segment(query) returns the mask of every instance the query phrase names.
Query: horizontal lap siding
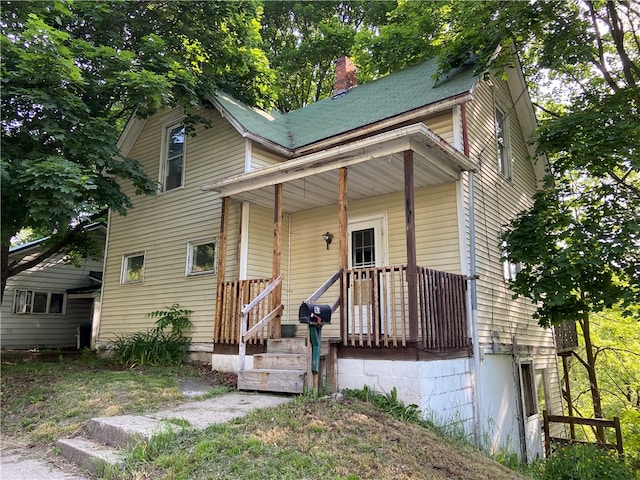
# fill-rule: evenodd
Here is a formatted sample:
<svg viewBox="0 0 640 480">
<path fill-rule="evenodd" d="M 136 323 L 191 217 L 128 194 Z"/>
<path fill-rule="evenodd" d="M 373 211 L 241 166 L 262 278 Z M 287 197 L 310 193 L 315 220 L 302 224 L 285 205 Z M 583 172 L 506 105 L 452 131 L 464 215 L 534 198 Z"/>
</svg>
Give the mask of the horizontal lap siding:
<svg viewBox="0 0 640 480">
<path fill-rule="evenodd" d="M 277 164 L 282 162 L 286 159 L 276 154 L 272 153 L 260 148 L 253 142 L 252 149 L 252 155 L 251 164 L 252 170 L 257 170 L 257 169 Z"/>
<path fill-rule="evenodd" d="M 102 271 L 102 262 L 91 259 L 85 259 L 79 268 L 64 263 L 64 256 L 56 255 L 36 266 L 9 279 L 4 295 L 1 312 L 2 319 L 0 336 L 2 347 L 34 348 L 41 345 L 59 348 L 76 347 L 76 332 L 79 325 L 91 321 L 91 311 L 92 299 L 67 299 L 66 314 L 13 314 L 13 305 L 16 289 L 63 293 L 68 289 L 93 285 L 88 275 L 92 271 Z M 27 259 L 36 255 L 32 253 Z"/>
<path fill-rule="evenodd" d="M 448 142 L 450 145 L 454 145 L 453 118 L 450 110 L 446 112 L 446 113 L 424 119 L 423 122 L 428 128 Z"/>
<path fill-rule="evenodd" d="M 290 315 L 296 315 L 299 305 L 339 269 L 338 206 L 325 207 L 291 214 L 291 267 L 288 310 Z M 460 273 L 460 260 L 455 191 L 455 183 L 419 189 L 415 193 L 417 260 L 419 265 L 454 273 Z M 404 193 L 397 193 L 348 203 L 348 216 L 352 218 L 387 213 L 387 223 L 388 265 L 406 264 L 406 245 L 404 205 Z M 326 337 L 339 336 L 339 322 L 336 314 L 332 324 L 322 330 Z M 321 298 L 320 302 L 330 304 L 339 296 L 337 283 Z M 334 237 L 328 251 L 321 235 L 328 230 Z"/>
<path fill-rule="evenodd" d="M 484 82 L 480 83 L 475 93 L 475 100 L 467 105 L 467 123 L 469 127 L 471 158 L 480 162 L 481 166 L 476 175 L 475 199 L 477 260 L 479 278 L 478 287 L 479 343 L 512 343 L 512 338 L 517 337 L 517 344 L 542 347 L 554 347 L 550 332 L 540 328 L 531 317 L 534 308 L 527 299 L 512 300 L 512 292 L 503 278 L 499 237 L 506 223 L 531 204 L 531 197 L 535 191 L 536 180 L 531 162 L 528 158 L 526 146 L 506 82 L 499 80 L 493 80 L 496 86 L 494 91 Z M 509 124 L 511 155 L 513 159 L 513 177 L 510 182 L 498 172 L 494 125 L 494 100 L 506 112 Z"/>
<path fill-rule="evenodd" d="M 194 325 L 193 342 L 212 342 L 217 275 L 213 274 L 185 277 L 188 242 L 214 238 L 219 235 L 221 202 L 217 194 L 201 191 L 200 187 L 204 182 L 243 172 L 245 140 L 212 109 L 200 113 L 212 121 L 212 127 L 208 129 L 198 126 L 195 137 L 188 137 L 186 141 L 185 176 L 184 187 L 160 194 L 155 197 L 133 196 L 130 186 L 125 185 L 125 191 L 132 195 L 134 206 L 125 217 L 112 213 L 110 227 L 99 341 L 108 341 L 119 335 L 145 330 L 153 326 L 154 320 L 147 317 L 147 313 L 176 303 L 193 311 L 190 318 Z M 139 160 L 152 178 L 157 179 L 161 153 L 162 131 L 166 115 L 157 115 L 148 120 L 129 155 Z M 227 247 L 226 278 L 236 278 L 237 248 L 240 213 L 240 204 L 232 201 L 230 207 Z M 146 250 L 144 284 L 119 285 L 123 255 Z"/>
</svg>

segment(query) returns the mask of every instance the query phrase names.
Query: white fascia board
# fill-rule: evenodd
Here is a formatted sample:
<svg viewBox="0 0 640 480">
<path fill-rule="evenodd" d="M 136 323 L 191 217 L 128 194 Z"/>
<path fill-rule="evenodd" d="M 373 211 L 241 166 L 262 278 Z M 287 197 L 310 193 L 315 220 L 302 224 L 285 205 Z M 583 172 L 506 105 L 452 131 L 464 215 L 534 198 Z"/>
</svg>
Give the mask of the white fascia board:
<svg viewBox="0 0 640 480">
<path fill-rule="evenodd" d="M 354 165 L 373 159 L 409 150 L 415 147 L 429 157 L 445 157 L 463 170 L 476 168 L 475 163 L 443 140 L 422 123 L 418 123 L 383 133 L 307 155 L 245 174 L 239 174 L 202 185 L 201 190 L 218 192 L 223 196 L 229 196 L 314 175 L 320 173 Z M 457 178 L 458 172 L 451 168 L 443 165 L 444 172 Z"/>
<path fill-rule="evenodd" d="M 128 156 L 139 135 L 146 124 L 146 119 L 141 118 L 136 116 L 135 112 L 134 112 L 127 123 L 117 142 L 117 147 L 121 154 L 126 157 Z"/>
</svg>

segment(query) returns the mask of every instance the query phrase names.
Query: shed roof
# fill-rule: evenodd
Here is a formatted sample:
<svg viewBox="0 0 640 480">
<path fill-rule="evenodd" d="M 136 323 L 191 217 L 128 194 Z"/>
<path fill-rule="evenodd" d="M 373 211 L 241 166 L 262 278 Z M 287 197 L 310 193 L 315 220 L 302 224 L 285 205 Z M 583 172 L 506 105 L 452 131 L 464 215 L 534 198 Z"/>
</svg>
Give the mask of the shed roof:
<svg viewBox="0 0 640 480">
<path fill-rule="evenodd" d="M 441 77 L 437 82 L 434 77 L 439 67 L 435 58 L 353 88 L 346 94 L 333 98 L 324 99 L 302 108 L 283 114 L 277 112 L 267 113 L 246 105 L 223 92 L 218 92 L 212 100 L 238 123 L 242 129 L 266 140 L 291 150 L 295 149 L 376 123 L 468 92 L 472 89 L 477 79 L 470 64 Z"/>
</svg>

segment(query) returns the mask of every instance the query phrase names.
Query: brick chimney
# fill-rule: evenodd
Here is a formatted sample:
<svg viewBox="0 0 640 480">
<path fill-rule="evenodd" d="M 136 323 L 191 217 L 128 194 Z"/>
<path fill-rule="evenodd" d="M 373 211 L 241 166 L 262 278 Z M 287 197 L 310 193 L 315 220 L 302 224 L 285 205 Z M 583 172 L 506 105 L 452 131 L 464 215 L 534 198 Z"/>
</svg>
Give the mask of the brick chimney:
<svg viewBox="0 0 640 480">
<path fill-rule="evenodd" d="M 335 81 L 333 85 L 333 98 L 339 97 L 349 92 L 353 87 L 357 86 L 357 77 L 356 75 L 357 69 L 355 65 L 347 56 L 343 56 L 336 61 L 335 72 Z"/>
</svg>

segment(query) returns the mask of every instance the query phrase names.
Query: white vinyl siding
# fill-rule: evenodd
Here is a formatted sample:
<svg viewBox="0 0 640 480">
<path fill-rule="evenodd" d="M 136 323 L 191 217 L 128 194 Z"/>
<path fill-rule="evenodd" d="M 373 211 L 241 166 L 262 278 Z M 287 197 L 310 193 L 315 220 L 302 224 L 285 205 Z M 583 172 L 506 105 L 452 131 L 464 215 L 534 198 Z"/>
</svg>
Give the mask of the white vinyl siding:
<svg viewBox="0 0 640 480">
<path fill-rule="evenodd" d="M 218 195 L 200 190 L 201 183 L 243 172 L 245 141 L 214 109 L 203 109 L 198 113 L 212 121 L 212 128 L 196 127 L 196 136 L 188 138 L 188 147 L 185 160 L 184 187 L 166 195 L 152 196 L 136 196 L 130 184 L 124 184 L 124 191 L 134 200 L 134 208 L 125 216 L 111 215 L 99 338 L 100 343 L 114 339 L 118 335 L 147 330 L 152 324 L 145 314 L 176 303 L 193 311 L 190 318 L 194 325 L 192 336 L 195 343 L 212 341 L 217 279 L 217 275 L 184 276 L 187 262 L 187 245 L 189 241 L 217 237 L 220 229 L 221 200 Z M 139 160 L 148 173 L 156 171 L 160 155 L 162 126 L 175 112 L 167 112 L 148 119 L 128 155 Z M 122 255 L 142 250 L 146 251 L 144 284 L 134 284 L 123 286 L 119 284 Z M 239 204 L 231 200 L 227 237 L 226 278 L 231 279 L 236 277 L 238 231 L 239 227 Z"/>
<path fill-rule="evenodd" d="M 501 247 L 499 238 L 505 224 L 518 213 L 531 204 L 531 197 L 535 193 L 536 179 L 531 161 L 527 157 L 528 153 L 515 110 L 510 107 L 511 98 L 506 81 L 495 80 L 493 89 L 484 82 L 480 83 L 475 92 L 475 100 L 467 105 L 467 122 L 469 130 L 470 157 L 482 163 L 476 175 L 475 201 L 476 253 L 478 274 L 480 278 L 477 282 L 478 292 L 479 339 L 481 344 L 511 344 L 515 336 L 519 345 L 553 348 L 553 338 L 549 331 L 540 328 L 531 316 L 534 308 L 527 299 L 512 300 L 512 293 L 504 279 Z M 494 122 L 481 119 L 493 119 L 497 101 L 503 106 L 508 116 L 510 135 L 510 148 L 513 161 L 511 182 L 498 171 Z M 464 195 L 468 199 L 468 192 Z"/>
<path fill-rule="evenodd" d="M 450 144 L 454 146 L 454 139 L 453 116 L 451 110 L 449 110 L 444 113 L 429 117 L 421 121 L 428 127 L 428 128 L 441 137 Z"/>
<path fill-rule="evenodd" d="M 76 347 L 76 336 L 78 325 L 91 322 L 92 298 L 82 299 L 69 298 L 64 292 L 68 289 L 90 286 L 89 272 L 102 270 L 102 262 L 91 259 L 83 259 L 80 268 L 64 263 L 64 256 L 56 255 L 36 266 L 15 276 L 9 278 L 1 307 L 0 338 L 2 348 L 36 348 L 43 346 L 54 348 Z M 17 290 L 61 294 L 65 297 L 62 312 L 56 313 L 51 311 L 51 302 L 49 313 L 13 313 L 15 296 Z M 37 253 L 26 256 L 27 261 Z"/>
<path fill-rule="evenodd" d="M 257 144 L 253 143 L 252 148 L 251 170 L 255 170 L 280 163 L 286 159 L 272 152 L 269 152 L 258 146 Z"/>
<path fill-rule="evenodd" d="M 291 214 L 291 247 L 288 315 L 297 317 L 297 310 L 301 303 L 339 269 L 339 247 L 337 239 L 338 225 L 337 204 L 326 207 Z M 458 245 L 458 226 L 455 182 L 434 187 L 418 188 L 415 193 L 415 208 L 417 263 L 422 266 L 460 274 L 460 253 Z M 406 265 L 406 237 L 404 201 L 404 192 L 349 202 L 348 215 L 353 218 L 387 213 L 387 231 L 383 233 L 387 238 L 389 257 L 387 263 L 391 265 Z M 337 320 L 323 328 L 323 338 L 339 335 L 339 323 Z M 321 303 L 332 303 L 338 296 L 337 284 L 321 298 Z M 321 235 L 328 231 L 334 234 L 334 240 L 328 250 Z"/>
</svg>

